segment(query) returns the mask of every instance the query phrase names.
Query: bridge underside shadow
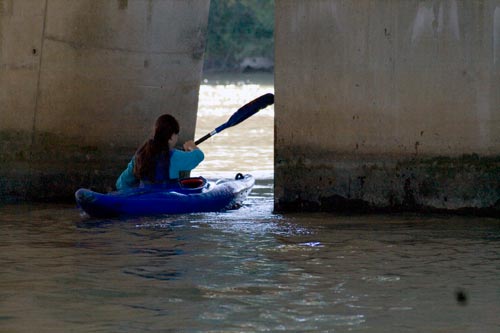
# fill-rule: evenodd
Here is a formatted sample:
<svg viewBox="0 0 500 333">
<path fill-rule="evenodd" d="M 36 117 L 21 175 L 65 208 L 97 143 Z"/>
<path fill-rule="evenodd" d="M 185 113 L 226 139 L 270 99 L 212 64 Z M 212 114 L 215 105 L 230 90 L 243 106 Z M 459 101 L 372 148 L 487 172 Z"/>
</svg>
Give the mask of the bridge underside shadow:
<svg viewBox="0 0 500 333">
<path fill-rule="evenodd" d="M 280 211 L 303 210 L 363 211 L 426 210 L 433 211 L 462 210 L 498 215 L 500 203 L 500 6 L 496 0 L 463 1 L 451 0 L 419 1 L 320 1 L 276 0 L 275 61 L 275 210 Z M 58 0 L 34 2 L 4 0 L 0 5 L 0 200 L 54 200 L 71 198 L 76 187 L 89 187 L 102 191 L 112 190 L 116 177 L 148 134 L 155 118 L 162 113 L 172 113 L 181 121 L 181 141 L 193 138 L 209 7 L 209 0 L 93 1 L 74 1 Z"/>
</svg>

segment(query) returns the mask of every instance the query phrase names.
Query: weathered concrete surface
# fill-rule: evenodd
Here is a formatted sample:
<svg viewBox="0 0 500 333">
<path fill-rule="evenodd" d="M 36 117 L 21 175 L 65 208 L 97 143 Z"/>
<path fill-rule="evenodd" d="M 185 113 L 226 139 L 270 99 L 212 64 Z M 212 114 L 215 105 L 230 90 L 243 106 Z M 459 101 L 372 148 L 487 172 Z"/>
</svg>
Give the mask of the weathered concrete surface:
<svg viewBox="0 0 500 333">
<path fill-rule="evenodd" d="M 182 128 L 180 141 L 194 137 L 198 96 L 210 0 L 70 0 L 0 0 L 0 202 L 11 198 L 42 199 L 71 198 L 77 187 L 91 187 L 101 190 L 111 189 L 118 174 L 151 131 L 155 118 L 162 113 L 172 113 L 179 119 Z"/>
<path fill-rule="evenodd" d="M 362 0 L 357 1 L 325 0 L 319 1 L 277 0 L 275 41 L 276 53 L 275 82 L 276 99 L 275 112 L 275 207 L 276 211 L 297 210 L 464 210 L 498 215 L 500 211 L 500 0 L 461 1 L 453 0 L 418 1 Z"/>
</svg>

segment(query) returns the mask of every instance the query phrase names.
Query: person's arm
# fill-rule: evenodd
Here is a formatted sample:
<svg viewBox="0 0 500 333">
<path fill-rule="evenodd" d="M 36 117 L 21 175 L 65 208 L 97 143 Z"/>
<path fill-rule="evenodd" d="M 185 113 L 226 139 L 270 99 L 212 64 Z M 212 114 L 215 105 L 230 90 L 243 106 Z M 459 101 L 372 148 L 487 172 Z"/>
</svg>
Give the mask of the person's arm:
<svg viewBox="0 0 500 333">
<path fill-rule="evenodd" d="M 204 153 L 200 149 L 196 148 L 194 150 L 188 151 L 174 150 L 174 151 L 171 157 L 170 166 L 170 170 L 169 175 L 171 179 L 175 179 L 179 178 L 179 173 L 182 171 L 190 171 L 198 166 L 200 162 L 204 160 Z"/>
<path fill-rule="evenodd" d="M 116 187 L 118 191 L 125 190 L 130 188 L 137 187 L 139 183 L 138 179 L 135 176 L 133 170 L 134 170 L 135 156 L 128 164 L 127 168 L 123 171 L 119 177 L 116 182 Z"/>
<path fill-rule="evenodd" d="M 184 151 L 188 151 L 189 152 L 194 150 L 199 149 L 193 140 L 189 140 L 185 142 L 183 146 Z"/>
</svg>

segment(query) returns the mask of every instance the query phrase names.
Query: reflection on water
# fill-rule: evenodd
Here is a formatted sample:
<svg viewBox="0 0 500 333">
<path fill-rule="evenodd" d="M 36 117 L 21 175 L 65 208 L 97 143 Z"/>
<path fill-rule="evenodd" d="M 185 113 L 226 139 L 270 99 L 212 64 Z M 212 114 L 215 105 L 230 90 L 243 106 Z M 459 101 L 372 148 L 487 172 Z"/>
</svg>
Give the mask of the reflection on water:
<svg viewBox="0 0 500 333">
<path fill-rule="evenodd" d="M 275 215 L 273 211 L 272 150 L 272 137 L 266 137 L 272 128 L 272 110 L 266 109 L 244 124 L 252 129 L 268 128 L 254 137 L 239 126 L 228 130 L 203 144 L 208 156 L 199 174 L 258 170 L 262 172 L 250 197 L 241 209 L 223 213 L 193 214 L 108 220 L 83 218 L 74 206 L 42 205 L 0 206 L 0 332 L 276 332 L 498 332 L 500 325 L 500 219 L 405 215 L 385 215 L 341 216 L 325 214 Z M 227 110 L 206 104 L 199 117 L 199 131 L 203 133 L 222 121 L 245 101 L 232 100 L 237 93 L 246 100 L 270 91 L 259 86 L 206 86 L 202 89 L 202 94 L 214 94 L 228 105 Z M 252 157 L 247 154 L 257 154 L 264 162 L 258 166 L 244 161 Z"/>
</svg>

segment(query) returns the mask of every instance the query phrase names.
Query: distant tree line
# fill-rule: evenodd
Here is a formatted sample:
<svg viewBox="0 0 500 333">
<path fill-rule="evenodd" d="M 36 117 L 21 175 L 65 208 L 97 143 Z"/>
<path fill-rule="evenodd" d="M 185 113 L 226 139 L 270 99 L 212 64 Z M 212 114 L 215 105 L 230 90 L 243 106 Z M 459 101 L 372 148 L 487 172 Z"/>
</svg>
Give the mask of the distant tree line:
<svg viewBox="0 0 500 333">
<path fill-rule="evenodd" d="M 205 56 L 205 70 L 210 70 L 229 71 L 239 69 L 239 66 L 245 58 L 252 57 L 261 57 L 272 60 L 274 59 L 274 0 L 211 0 L 208 25 L 207 46 Z"/>
</svg>

